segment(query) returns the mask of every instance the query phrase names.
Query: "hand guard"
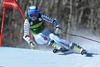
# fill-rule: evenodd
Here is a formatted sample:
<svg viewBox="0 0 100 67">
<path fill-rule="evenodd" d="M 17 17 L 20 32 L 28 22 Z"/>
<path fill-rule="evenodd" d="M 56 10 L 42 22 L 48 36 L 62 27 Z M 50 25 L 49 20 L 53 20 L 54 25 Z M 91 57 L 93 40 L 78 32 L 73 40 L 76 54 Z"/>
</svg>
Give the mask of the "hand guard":
<svg viewBox="0 0 100 67">
<path fill-rule="evenodd" d="M 56 34 L 60 34 L 61 32 L 61 27 L 60 29 L 59 25 L 57 25 L 55 31 Z"/>
</svg>

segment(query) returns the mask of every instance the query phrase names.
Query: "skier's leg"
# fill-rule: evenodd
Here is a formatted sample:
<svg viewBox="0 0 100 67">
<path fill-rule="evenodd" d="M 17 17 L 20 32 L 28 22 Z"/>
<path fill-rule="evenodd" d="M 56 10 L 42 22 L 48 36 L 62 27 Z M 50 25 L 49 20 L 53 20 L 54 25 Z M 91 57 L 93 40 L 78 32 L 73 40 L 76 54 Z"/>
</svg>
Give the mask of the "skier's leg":
<svg viewBox="0 0 100 67">
<path fill-rule="evenodd" d="M 64 47 L 69 49 L 70 47 L 71 49 L 72 43 L 72 42 L 67 40 L 61 39 L 57 36 L 52 33 L 48 36 L 52 39 L 50 40 L 55 40 L 53 41 L 60 45 Z"/>
<path fill-rule="evenodd" d="M 53 40 L 49 41 L 48 45 L 53 47 L 55 49 L 61 49 L 62 47 L 62 46 L 58 44 Z"/>
<path fill-rule="evenodd" d="M 39 34 L 34 36 L 35 40 L 38 44 L 43 45 L 47 43 L 49 39 L 49 38 L 44 35 L 41 33 Z"/>
<path fill-rule="evenodd" d="M 39 35 L 35 37 L 35 39 L 40 45 L 40 43 L 43 44 L 45 43 L 47 46 L 51 46 L 55 48 L 60 49 L 61 47 L 61 45 L 56 44 L 54 40 L 52 40 L 49 36 L 52 32 L 50 29 L 46 28 L 45 29 L 42 33 L 38 34 Z M 46 36 L 47 40 L 44 40 L 44 39 Z M 42 42 L 41 43 L 41 41 L 42 41 Z"/>
<path fill-rule="evenodd" d="M 85 49 L 78 45 L 74 43 L 73 42 L 71 49 L 72 49 L 76 52 L 83 54 L 82 55 L 87 53 L 87 51 Z"/>
<path fill-rule="evenodd" d="M 57 36 L 52 33 L 52 34 L 50 34 L 50 38 L 53 40 L 57 43 L 65 47 L 65 48 L 73 49 L 76 52 L 84 54 L 86 51 L 84 51 L 84 49 L 78 45 L 76 44 L 71 42 L 72 41 L 64 40 L 64 39 L 61 39 Z M 84 52 L 83 51 L 84 51 Z"/>
</svg>

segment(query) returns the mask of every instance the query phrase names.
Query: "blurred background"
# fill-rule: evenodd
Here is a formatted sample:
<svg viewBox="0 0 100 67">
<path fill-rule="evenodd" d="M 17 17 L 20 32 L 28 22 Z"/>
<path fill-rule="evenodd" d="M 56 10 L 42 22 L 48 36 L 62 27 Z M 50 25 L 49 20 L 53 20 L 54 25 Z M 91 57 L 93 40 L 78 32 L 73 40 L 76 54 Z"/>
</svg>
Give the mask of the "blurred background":
<svg viewBox="0 0 100 67">
<path fill-rule="evenodd" d="M 46 14 L 52 17 L 57 19 L 59 22 L 60 26 L 65 33 L 63 33 L 59 36 L 62 37 L 63 39 L 67 39 L 77 43 L 80 42 L 77 39 L 77 38 L 71 36 L 66 34 L 67 33 L 77 34 L 80 35 L 92 38 L 93 37 L 95 37 L 98 41 L 97 37 L 100 37 L 100 0 L 17 0 L 17 1 L 22 9 L 26 17 L 27 15 L 27 8 L 32 5 L 36 5 L 42 13 Z M 26 47 L 27 49 L 28 45 L 25 41 L 24 41 L 22 37 L 23 37 L 23 26 L 24 22 L 23 18 L 21 14 L 17 9 L 7 8 L 5 19 L 5 22 L 3 36 L 3 46 L 20 47 L 24 48 Z M 2 5 L 3 0 L 0 0 L 0 25 L 1 27 L 1 22 L 2 20 L 1 21 L 2 13 L 3 9 L 1 5 Z M 53 30 L 54 30 L 52 26 L 52 25 L 49 24 L 47 23 L 46 22 L 47 26 L 49 25 L 49 27 Z"/>
</svg>

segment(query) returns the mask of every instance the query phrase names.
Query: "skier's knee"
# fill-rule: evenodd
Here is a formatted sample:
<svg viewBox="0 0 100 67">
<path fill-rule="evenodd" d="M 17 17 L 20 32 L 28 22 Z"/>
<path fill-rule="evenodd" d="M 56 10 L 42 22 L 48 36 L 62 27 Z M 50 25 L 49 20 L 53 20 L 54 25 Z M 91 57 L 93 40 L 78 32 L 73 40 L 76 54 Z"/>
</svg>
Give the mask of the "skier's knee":
<svg viewBox="0 0 100 67">
<path fill-rule="evenodd" d="M 52 33 L 49 35 L 49 36 L 51 40 L 59 40 L 60 38 Z"/>
<path fill-rule="evenodd" d="M 52 40 L 48 42 L 48 45 L 52 46 L 53 43 L 54 45 L 54 40 Z"/>
</svg>

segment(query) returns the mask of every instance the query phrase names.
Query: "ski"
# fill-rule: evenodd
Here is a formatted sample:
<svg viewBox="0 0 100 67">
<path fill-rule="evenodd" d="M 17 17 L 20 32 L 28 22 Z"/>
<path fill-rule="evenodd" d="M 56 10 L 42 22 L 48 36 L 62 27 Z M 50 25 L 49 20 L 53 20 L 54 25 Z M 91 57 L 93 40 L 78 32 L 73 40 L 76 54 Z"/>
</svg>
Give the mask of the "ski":
<svg viewBox="0 0 100 67">
<path fill-rule="evenodd" d="M 74 53 L 73 50 L 69 49 L 61 48 L 63 49 L 53 49 L 53 53 L 60 55 L 66 55 Z"/>
<path fill-rule="evenodd" d="M 85 50 L 82 51 L 82 53 L 76 52 L 74 50 L 70 49 L 62 48 L 64 49 L 53 49 L 53 53 L 55 53 L 59 55 L 65 55 L 74 54 L 78 54 L 82 55 L 86 57 L 92 57 L 96 55 L 100 55 L 100 53 L 90 52 L 89 52 Z"/>
<path fill-rule="evenodd" d="M 68 49 L 63 48 L 59 49 L 55 49 L 54 48 L 53 53 L 62 52 L 67 52 L 71 50 Z"/>
<path fill-rule="evenodd" d="M 88 52 L 84 55 L 86 55 L 86 57 L 93 57 L 93 55 L 100 55 L 100 53 L 98 53 Z"/>
</svg>

